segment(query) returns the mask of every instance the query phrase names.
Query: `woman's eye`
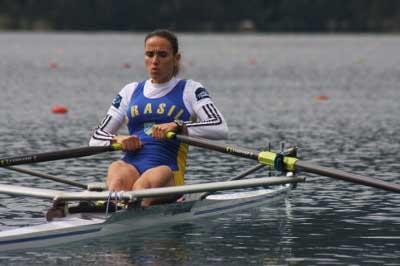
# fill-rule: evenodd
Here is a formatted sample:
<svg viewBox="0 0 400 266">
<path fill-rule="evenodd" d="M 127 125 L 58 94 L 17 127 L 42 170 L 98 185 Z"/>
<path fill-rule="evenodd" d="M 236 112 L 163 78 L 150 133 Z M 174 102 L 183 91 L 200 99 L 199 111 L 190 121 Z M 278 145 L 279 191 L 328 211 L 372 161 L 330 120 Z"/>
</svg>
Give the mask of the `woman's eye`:
<svg viewBox="0 0 400 266">
<path fill-rule="evenodd" d="M 168 56 L 168 53 L 164 51 L 161 51 L 157 53 L 158 56 L 164 58 Z"/>
<path fill-rule="evenodd" d="M 154 57 L 154 52 L 148 51 L 146 52 L 145 53 L 146 56 L 152 58 L 150 57 Z"/>
<path fill-rule="evenodd" d="M 145 54 L 146 56 L 151 58 L 157 55 L 158 57 L 165 58 L 169 55 L 168 52 L 164 51 L 155 51 L 157 52 L 151 51 L 146 51 Z"/>
</svg>

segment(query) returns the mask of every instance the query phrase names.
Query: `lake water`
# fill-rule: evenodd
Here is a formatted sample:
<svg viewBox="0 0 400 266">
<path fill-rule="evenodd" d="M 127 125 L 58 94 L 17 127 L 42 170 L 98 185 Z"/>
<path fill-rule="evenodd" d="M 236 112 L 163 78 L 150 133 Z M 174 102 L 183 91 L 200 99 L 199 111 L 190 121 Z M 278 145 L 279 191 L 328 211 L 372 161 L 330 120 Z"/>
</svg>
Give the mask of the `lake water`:
<svg viewBox="0 0 400 266">
<path fill-rule="evenodd" d="M 248 35 L 180 34 L 183 70 L 181 76 L 199 81 L 208 89 L 231 127 L 228 142 L 251 148 L 266 148 L 269 142 L 278 150 L 281 142 L 298 146 L 301 159 L 326 166 L 399 183 L 400 161 L 400 35 Z M 307 182 L 298 186 L 287 200 L 276 206 L 268 206 L 210 219 L 161 227 L 117 237 L 78 243 L 46 249 L 0 255 L 0 265 L 308 265 L 400 265 L 400 195 L 332 179 L 303 173 L 307 176 Z M 143 63 L 143 34 L 95 33 L 0 33 L 0 157 L 83 146 L 87 144 L 91 131 L 103 117 L 113 98 L 125 83 L 146 78 Z M 195 183 L 224 180 L 255 163 L 250 161 L 192 147 L 188 162 L 187 183 Z M 92 157 L 37 164 L 25 167 L 82 182 L 102 181 L 110 160 L 118 158 L 119 154 L 103 154 Z M 43 211 L 51 205 L 48 201 L 0 195 L 0 230 L 41 223 Z M 56 183 L 0 169 L 0 183 L 59 189 L 71 188 Z M 69 113 L 65 115 L 51 114 L 51 107 L 56 104 L 68 105 Z"/>
</svg>

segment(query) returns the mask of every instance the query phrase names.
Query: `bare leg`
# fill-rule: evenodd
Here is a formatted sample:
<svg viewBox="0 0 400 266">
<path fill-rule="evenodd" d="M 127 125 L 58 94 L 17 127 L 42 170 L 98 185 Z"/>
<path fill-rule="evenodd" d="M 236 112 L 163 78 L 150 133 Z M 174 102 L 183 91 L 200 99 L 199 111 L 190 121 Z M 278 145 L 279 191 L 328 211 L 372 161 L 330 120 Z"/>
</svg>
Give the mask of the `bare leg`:
<svg viewBox="0 0 400 266">
<path fill-rule="evenodd" d="M 110 165 L 108 169 L 107 184 L 109 191 L 120 191 L 122 190 L 127 191 L 131 190 L 136 181 L 139 179 L 140 175 L 137 169 L 133 166 L 121 160 L 119 160 L 114 162 Z"/>
<path fill-rule="evenodd" d="M 133 186 L 132 185 L 133 190 L 141 189 L 154 188 L 161 187 L 174 186 L 175 184 L 172 171 L 168 166 L 159 166 L 154 168 L 149 169 L 142 174 L 139 179 L 135 182 Z M 147 198 L 142 200 L 142 206 L 147 206 L 161 202 L 163 200 L 159 198 Z"/>
</svg>

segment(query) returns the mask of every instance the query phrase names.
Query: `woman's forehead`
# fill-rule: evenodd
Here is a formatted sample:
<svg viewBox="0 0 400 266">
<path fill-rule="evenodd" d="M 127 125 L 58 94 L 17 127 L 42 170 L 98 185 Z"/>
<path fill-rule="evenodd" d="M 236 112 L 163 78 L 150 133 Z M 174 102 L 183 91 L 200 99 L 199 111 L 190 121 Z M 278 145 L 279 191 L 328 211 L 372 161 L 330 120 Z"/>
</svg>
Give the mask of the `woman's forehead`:
<svg viewBox="0 0 400 266">
<path fill-rule="evenodd" d="M 157 36 L 155 36 L 148 39 L 145 44 L 145 49 L 148 50 L 155 50 L 153 49 L 160 50 L 172 50 L 172 47 L 170 43 L 167 39 Z"/>
</svg>

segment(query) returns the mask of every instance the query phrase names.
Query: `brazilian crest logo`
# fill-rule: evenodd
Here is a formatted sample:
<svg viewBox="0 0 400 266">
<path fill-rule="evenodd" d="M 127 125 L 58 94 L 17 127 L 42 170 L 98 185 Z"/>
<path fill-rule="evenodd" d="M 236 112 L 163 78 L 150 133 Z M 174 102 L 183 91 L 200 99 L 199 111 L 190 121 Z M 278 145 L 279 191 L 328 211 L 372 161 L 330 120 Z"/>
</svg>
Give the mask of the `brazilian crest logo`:
<svg viewBox="0 0 400 266">
<path fill-rule="evenodd" d="M 153 122 L 146 122 L 148 123 L 144 123 L 144 127 L 143 129 L 146 135 L 152 136 L 150 135 L 152 135 L 152 128 L 155 123 Z"/>
</svg>

